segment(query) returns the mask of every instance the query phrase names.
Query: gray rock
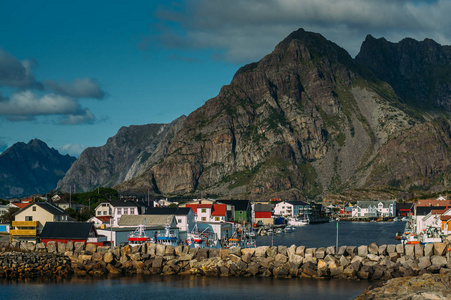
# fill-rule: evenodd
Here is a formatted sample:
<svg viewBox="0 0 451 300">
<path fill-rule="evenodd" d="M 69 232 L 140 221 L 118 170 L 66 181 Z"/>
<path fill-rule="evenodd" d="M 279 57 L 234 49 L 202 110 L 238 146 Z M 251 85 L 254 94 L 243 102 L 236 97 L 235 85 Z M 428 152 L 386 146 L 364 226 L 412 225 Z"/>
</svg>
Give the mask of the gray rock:
<svg viewBox="0 0 451 300">
<path fill-rule="evenodd" d="M 363 257 L 367 257 L 368 253 L 368 246 L 363 245 L 358 247 L 358 256 Z"/>
<path fill-rule="evenodd" d="M 57 245 L 57 252 L 60 253 L 65 253 L 67 250 L 66 244 L 61 242 L 58 242 Z"/>
<path fill-rule="evenodd" d="M 434 244 L 430 243 L 426 244 L 425 243 L 424 250 L 424 256 L 428 256 L 430 257 L 434 255 Z"/>
<path fill-rule="evenodd" d="M 317 248 L 307 248 L 305 251 L 305 255 L 306 259 L 308 257 L 315 257 L 316 249 Z"/>
<path fill-rule="evenodd" d="M 399 254 L 403 255 L 404 253 L 404 245 L 402 244 L 397 244 L 396 247 L 396 252 Z"/>
<path fill-rule="evenodd" d="M 408 256 L 414 256 L 414 245 L 410 244 L 406 244 L 408 245 L 405 245 L 405 255 Z"/>
<path fill-rule="evenodd" d="M 315 253 L 315 257 L 319 259 L 323 259 L 325 257 L 326 253 L 326 248 L 320 247 L 322 248 L 318 248 Z"/>
<path fill-rule="evenodd" d="M 83 242 L 75 242 L 74 245 L 74 252 L 77 253 L 81 253 L 81 250 L 82 252 L 85 248 L 85 243 Z"/>
<path fill-rule="evenodd" d="M 47 244 L 47 249 L 48 253 L 56 253 L 57 249 L 56 248 L 56 242 L 54 241 L 49 241 Z"/>
<path fill-rule="evenodd" d="M 305 248 L 306 250 L 305 246 L 298 246 L 296 249 L 296 250 L 295 254 L 297 255 L 301 255 L 299 256 L 303 257 L 305 256 Z"/>
<path fill-rule="evenodd" d="M 396 252 L 396 245 L 390 244 L 391 245 L 387 245 L 387 252 L 388 254 Z"/>
<path fill-rule="evenodd" d="M 444 243 L 434 243 L 434 255 L 439 255 L 441 256 L 445 254 L 446 246 L 446 244 Z"/>
<path fill-rule="evenodd" d="M 420 244 L 415 244 L 415 252 L 414 250 L 415 254 L 415 257 L 418 258 L 423 257 L 424 255 L 424 246 Z"/>
<path fill-rule="evenodd" d="M 379 253 L 379 247 L 377 243 L 374 242 L 372 243 L 368 246 L 368 253 L 371 254 L 378 255 Z"/>
<path fill-rule="evenodd" d="M 431 257 L 431 264 L 435 266 L 443 267 L 444 266 L 447 264 L 447 259 L 443 256 L 435 255 Z"/>
<path fill-rule="evenodd" d="M 388 251 L 387 253 L 387 245 L 384 244 L 384 245 L 379 246 L 378 254 L 379 256 L 383 256 L 387 255 Z"/>
<path fill-rule="evenodd" d="M 268 249 L 268 246 L 259 246 L 261 247 L 257 247 L 255 250 L 254 256 L 259 257 L 266 257 L 266 253 Z"/>
</svg>

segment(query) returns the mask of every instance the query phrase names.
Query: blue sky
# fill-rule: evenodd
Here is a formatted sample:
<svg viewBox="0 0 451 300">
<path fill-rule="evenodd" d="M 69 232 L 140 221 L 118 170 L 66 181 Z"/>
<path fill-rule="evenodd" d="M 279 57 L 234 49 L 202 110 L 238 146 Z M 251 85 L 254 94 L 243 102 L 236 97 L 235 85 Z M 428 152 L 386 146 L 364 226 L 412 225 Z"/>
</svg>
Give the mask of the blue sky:
<svg viewBox="0 0 451 300">
<path fill-rule="evenodd" d="M 188 114 L 219 93 L 221 86 L 229 84 L 236 70 L 242 65 L 259 60 L 274 49 L 275 45 L 290 33 L 299 28 L 319 33 L 346 49 L 353 57 L 367 34 L 397 42 L 406 36 L 420 40 L 431 38 L 440 43 L 449 45 L 451 40 L 451 1 L 415 0 L 260 0 L 110 1 L 0 1 L 0 152 L 17 142 L 26 142 L 37 137 L 61 152 L 77 156 L 86 147 L 101 146 L 123 126 L 157 123 L 168 123 L 183 114 Z"/>
</svg>

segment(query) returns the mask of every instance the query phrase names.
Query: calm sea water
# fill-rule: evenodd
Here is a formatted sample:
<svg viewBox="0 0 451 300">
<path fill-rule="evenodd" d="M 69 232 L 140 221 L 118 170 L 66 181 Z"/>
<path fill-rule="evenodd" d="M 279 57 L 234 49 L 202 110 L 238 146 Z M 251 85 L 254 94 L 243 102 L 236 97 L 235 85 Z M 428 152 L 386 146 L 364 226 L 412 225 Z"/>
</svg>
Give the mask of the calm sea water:
<svg viewBox="0 0 451 300">
<path fill-rule="evenodd" d="M 1 300 L 14 299 L 121 299 L 193 299 L 197 300 L 208 299 L 316 299 L 353 299 L 373 283 L 364 281 L 327 280 L 285 279 L 263 278 L 232 278 L 222 277 L 218 278 L 195 276 L 136 276 L 117 279 L 105 279 L 75 278 L 68 280 L 43 280 L 24 282 L 0 282 L 0 296 Z M 345 245 L 352 246 L 368 245 L 373 242 L 380 244 L 396 244 L 394 237 L 398 230 L 403 230 L 405 222 L 379 223 L 365 223 L 339 222 L 338 226 L 339 246 Z M 258 237 L 256 245 L 303 245 L 307 247 L 324 247 L 336 245 L 336 222 L 331 223 L 313 224 L 298 228 L 295 232 L 271 236 Z"/>
<path fill-rule="evenodd" d="M 338 223 L 338 242 L 339 246 L 353 246 L 368 245 L 375 242 L 379 245 L 386 244 L 397 244 L 400 242 L 394 239 L 398 231 L 404 232 L 405 222 L 356 222 L 342 221 Z M 271 236 L 261 236 L 257 238 L 257 246 L 266 245 L 281 245 L 290 246 L 294 244 L 297 246 L 316 247 L 314 248 L 322 247 L 335 246 L 337 237 L 337 222 L 327 222 L 329 223 L 312 224 L 300 227 L 299 226 L 295 232 L 278 234 Z"/>
</svg>

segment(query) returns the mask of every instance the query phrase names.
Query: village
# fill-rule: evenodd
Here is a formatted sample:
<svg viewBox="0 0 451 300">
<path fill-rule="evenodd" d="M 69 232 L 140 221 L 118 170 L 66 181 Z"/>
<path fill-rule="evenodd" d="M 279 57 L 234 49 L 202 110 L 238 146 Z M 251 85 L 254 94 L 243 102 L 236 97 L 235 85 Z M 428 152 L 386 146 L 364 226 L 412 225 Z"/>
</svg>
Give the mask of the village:
<svg viewBox="0 0 451 300">
<path fill-rule="evenodd" d="M 90 243 L 100 246 L 110 245 L 115 246 L 143 242 L 166 243 L 172 245 L 187 245 L 198 247 L 217 247 L 250 246 L 255 248 L 255 238 L 259 235 L 274 234 L 290 230 L 294 230 L 298 227 L 316 223 L 334 221 L 406 221 L 406 230 L 397 234 L 395 238 L 409 244 L 441 242 L 443 237 L 449 234 L 451 215 L 451 200 L 441 196 L 437 198 L 419 200 L 415 203 L 398 203 L 394 201 L 358 201 L 354 204 L 338 205 L 323 203 L 309 203 L 301 201 L 284 201 L 280 199 L 272 199 L 267 202 L 253 202 L 246 200 L 226 200 L 196 199 L 182 203 L 165 199 L 150 201 L 138 200 L 132 197 L 121 197 L 114 200 L 101 202 L 94 210 L 95 215 L 85 222 L 78 222 L 69 216 L 68 209 L 82 210 L 87 208 L 82 205 L 69 203 L 56 196 L 46 201 L 33 202 L 33 199 L 24 199 L 0 206 L 0 215 L 6 214 L 9 208 L 14 207 L 20 209 L 13 215 L 14 219 L 10 224 L 0 224 L 0 231 L 3 237 L 7 236 L 10 242 L 15 241 L 42 242 L 46 244 L 50 241 L 67 243 L 68 241 Z"/>
</svg>

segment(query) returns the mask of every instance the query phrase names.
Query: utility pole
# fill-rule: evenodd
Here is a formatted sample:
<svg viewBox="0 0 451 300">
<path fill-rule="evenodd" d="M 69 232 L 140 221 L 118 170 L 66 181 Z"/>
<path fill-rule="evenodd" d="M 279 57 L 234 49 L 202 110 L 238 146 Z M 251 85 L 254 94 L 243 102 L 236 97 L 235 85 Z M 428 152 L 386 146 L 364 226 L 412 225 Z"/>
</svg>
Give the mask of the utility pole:
<svg viewBox="0 0 451 300">
<path fill-rule="evenodd" d="M 340 220 L 339 216 L 336 220 L 336 256 L 338 252 L 338 224 Z"/>
</svg>

